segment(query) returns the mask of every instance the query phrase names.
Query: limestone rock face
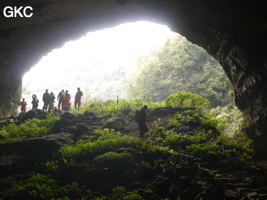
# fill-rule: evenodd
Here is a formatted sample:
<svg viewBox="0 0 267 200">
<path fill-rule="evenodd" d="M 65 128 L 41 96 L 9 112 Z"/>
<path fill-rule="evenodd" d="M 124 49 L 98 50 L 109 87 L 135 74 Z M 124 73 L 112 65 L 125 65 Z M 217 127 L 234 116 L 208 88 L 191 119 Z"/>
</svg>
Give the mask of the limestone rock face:
<svg viewBox="0 0 267 200">
<path fill-rule="evenodd" d="M 183 35 L 189 40 L 204 48 L 221 63 L 234 88 L 234 99 L 237 105 L 244 113 L 250 123 L 246 129 L 255 142 L 256 149 L 261 153 L 262 157 L 267 158 L 262 152 L 267 152 L 267 140 L 264 140 L 267 135 L 266 124 L 267 114 L 267 50 L 265 37 L 267 33 L 267 13 L 264 1 L 193 0 L 181 0 L 177 1 L 171 0 L 97 0 L 36 0 L 32 1 L 8 0 L 1 0 L 0 5 L 1 14 L 0 19 L 0 116 L 13 114 L 19 102 L 21 90 L 21 80 L 24 74 L 45 55 L 53 49 L 61 47 L 66 41 L 77 39 L 88 32 L 110 27 L 127 22 L 134 22 L 140 20 L 146 20 L 167 25 L 174 31 Z M 7 18 L 3 15 L 3 11 L 6 6 L 32 6 L 33 17 L 13 17 Z"/>
</svg>

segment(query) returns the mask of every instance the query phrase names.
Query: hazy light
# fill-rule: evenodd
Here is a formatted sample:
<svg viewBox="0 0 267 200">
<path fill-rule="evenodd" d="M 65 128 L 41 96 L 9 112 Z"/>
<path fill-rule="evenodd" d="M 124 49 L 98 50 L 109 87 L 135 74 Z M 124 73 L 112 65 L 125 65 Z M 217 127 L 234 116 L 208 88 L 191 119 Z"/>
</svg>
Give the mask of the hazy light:
<svg viewBox="0 0 267 200">
<path fill-rule="evenodd" d="M 161 25 L 143 21 L 141 22 L 123 24 L 113 28 L 88 33 L 87 35 L 78 40 L 67 42 L 61 49 L 55 49 L 46 56 L 43 57 L 37 65 L 33 66 L 31 70 L 23 76 L 23 86 L 27 86 L 27 90 L 31 93 L 39 93 L 39 99 L 42 106 L 41 96 L 46 88 L 52 90 L 57 94 L 62 89 L 61 84 L 67 81 L 71 81 L 71 78 L 79 76 L 78 72 L 75 71 L 75 66 L 83 66 L 92 71 L 92 73 L 99 74 L 109 71 L 113 71 L 117 66 L 126 66 L 129 71 L 133 70 L 136 64 L 124 58 L 130 55 L 134 58 L 138 58 L 141 54 L 148 53 L 163 43 L 167 38 L 176 35 L 168 27 Z M 75 89 L 78 86 L 73 83 Z M 76 90 L 71 93 L 75 94 Z M 101 65 L 97 64 L 101 61 Z"/>
</svg>

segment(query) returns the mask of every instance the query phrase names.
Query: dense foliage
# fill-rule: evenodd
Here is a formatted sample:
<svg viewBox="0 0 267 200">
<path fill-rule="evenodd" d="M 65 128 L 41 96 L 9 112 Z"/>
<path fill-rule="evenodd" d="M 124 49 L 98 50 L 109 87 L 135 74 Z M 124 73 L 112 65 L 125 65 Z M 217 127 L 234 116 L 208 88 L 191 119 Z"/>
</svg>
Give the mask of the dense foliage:
<svg viewBox="0 0 267 200">
<path fill-rule="evenodd" d="M 210 105 L 210 101 L 196 94 L 194 94 L 187 92 L 178 92 L 174 94 L 168 96 L 164 102 L 166 106 L 176 107 L 187 108 L 191 108 L 207 110 L 208 109 Z"/>
<path fill-rule="evenodd" d="M 200 166 L 193 168 L 187 159 L 196 157 L 200 157 L 204 161 L 210 161 L 228 165 L 229 163 L 241 166 L 250 161 L 254 153 L 251 139 L 243 132 L 237 132 L 231 136 L 225 133 L 225 117 L 216 119 L 216 115 L 208 110 L 210 102 L 199 95 L 183 92 L 178 92 L 166 98 L 164 104 L 177 112 L 171 116 L 159 118 L 150 123 L 150 131 L 145 135 L 145 139 L 140 138 L 109 129 L 97 129 L 87 137 L 74 141 L 69 145 L 64 145 L 55 152 L 52 158 L 36 165 L 33 172 L 26 173 L 21 175 L 8 176 L 0 180 L 1 189 L 0 194 L 6 199 L 49 199 L 66 200 L 70 199 L 93 200 L 118 200 L 139 200 L 146 199 L 133 183 L 146 180 L 142 184 L 149 188 L 159 187 L 161 181 L 152 178 L 159 174 L 163 175 L 172 168 L 183 174 L 188 171 L 196 173 L 208 180 L 216 181 L 220 174 L 215 174 L 208 169 Z M 19 125 L 8 126 L 0 131 L 11 131 L 10 127 L 17 127 L 18 133 L 22 132 L 26 125 L 32 126 L 27 131 L 30 135 L 13 134 L 14 140 L 20 140 L 26 137 L 33 137 L 49 133 L 48 131 L 60 117 L 50 114 L 44 120 L 33 119 Z M 87 106 L 94 108 L 104 116 L 118 113 L 122 114 L 125 109 L 134 110 L 136 106 L 145 103 L 140 100 L 119 100 L 121 101 L 92 102 Z M 154 110 L 167 109 L 162 105 L 151 103 L 153 109 L 149 109 L 151 118 Z M 47 126 L 47 130 L 40 131 L 36 127 L 42 127 Z M 123 116 L 133 121 L 132 117 L 129 113 Z M 176 199 L 181 199 L 178 194 Z"/>
<path fill-rule="evenodd" d="M 179 91 L 184 91 L 198 94 L 211 101 L 212 106 L 223 105 L 228 104 L 229 101 L 227 93 L 229 92 L 229 85 L 228 80 L 220 64 L 201 48 L 191 43 L 178 34 L 176 37 L 167 40 L 164 46 L 158 49 L 151 55 L 145 55 L 139 58 L 137 64 L 138 72 L 132 79 L 127 80 L 130 83 L 128 91 L 131 96 L 141 98 L 144 96 L 152 98 L 152 101 L 162 101 L 171 94 L 175 93 Z"/>
<path fill-rule="evenodd" d="M 48 114 L 45 119 L 39 119 L 35 118 L 25 121 L 25 122 L 18 125 L 14 123 L 7 125 L 9 126 L 3 127 L 0 131 L 0 143 L 12 141 L 16 141 L 31 137 L 40 136 L 48 134 L 54 125 L 55 122 L 61 118 L 57 115 L 53 114 Z"/>
<path fill-rule="evenodd" d="M 2 184 L 8 184 L 12 183 L 11 185 L 11 189 L 6 192 L 5 197 L 7 199 L 11 199 L 16 200 L 25 199 L 48 200 L 46 199 L 55 200 L 67 200 L 76 199 L 77 195 L 81 194 L 83 190 L 78 184 L 74 182 L 69 185 L 69 184 L 61 186 L 58 181 L 54 179 L 48 174 L 48 175 L 33 172 L 28 175 L 24 176 L 22 180 L 18 180 L 10 178 L 2 181 Z"/>
</svg>

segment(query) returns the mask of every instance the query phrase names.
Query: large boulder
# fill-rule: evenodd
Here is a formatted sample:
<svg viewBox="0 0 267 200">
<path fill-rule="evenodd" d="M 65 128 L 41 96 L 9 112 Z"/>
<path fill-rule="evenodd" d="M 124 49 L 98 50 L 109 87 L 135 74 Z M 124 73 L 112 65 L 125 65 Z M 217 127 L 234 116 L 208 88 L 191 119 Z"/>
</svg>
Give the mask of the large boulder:
<svg viewBox="0 0 267 200">
<path fill-rule="evenodd" d="M 19 173 L 23 173 L 28 171 L 30 172 L 36 164 L 38 164 L 52 158 L 53 157 L 53 153 L 57 151 L 61 147 L 66 144 L 70 145 L 72 143 L 72 139 L 73 135 L 71 134 L 64 133 L 62 134 L 54 134 L 32 139 L 27 139 L 20 141 L 0 144 L 0 177 L 5 176 L 9 174 Z"/>
<path fill-rule="evenodd" d="M 44 110 L 38 109 L 37 110 L 35 109 L 33 110 L 31 110 L 27 112 L 21 116 L 21 122 L 24 122 L 30 119 L 36 118 L 41 119 L 45 119 L 46 115 L 46 112 L 42 111 Z"/>
<path fill-rule="evenodd" d="M 126 122 L 124 118 L 120 116 L 113 116 L 112 118 L 108 119 L 103 127 L 103 128 L 114 129 L 116 131 L 120 131 L 122 128 L 123 130 L 126 124 Z"/>
</svg>

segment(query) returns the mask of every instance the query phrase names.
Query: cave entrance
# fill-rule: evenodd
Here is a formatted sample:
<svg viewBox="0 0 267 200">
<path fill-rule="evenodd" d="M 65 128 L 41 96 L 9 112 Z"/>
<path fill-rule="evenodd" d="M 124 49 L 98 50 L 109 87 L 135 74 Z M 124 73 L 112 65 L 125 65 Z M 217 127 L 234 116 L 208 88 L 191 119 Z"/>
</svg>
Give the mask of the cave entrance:
<svg viewBox="0 0 267 200">
<path fill-rule="evenodd" d="M 89 99 L 93 99 L 97 98 L 105 100 L 115 98 L 117 94 L 122 98 L 128 98 L 127 94 L 122 91 L 126 88 L 123 83 L 123 79 L 134 71 L 136 59 L 144 54 L 149 54 L 165 42 L 167 38 L 172 37 L 177 34 L 173 32 L 166 26 L 146 21 L 141 21 L 133 23 L 126 23 L 115 27 L 88 33 L 83 37 L 75 41 L 68 41 L 61 49 L 55 49 L 42 58 L 39 63 L 32 67 L 30 71 L 25 74 L 23 78 L 23 89 L 22 98 L 25 98 L 30 103 L 32 94 L 36 94 L 42 107 L 42 96 L 46 89 L 57 95 L 62 89 L 69 90 L 72 97 L 72 104 L 78 86 L 85 92 L 85 98 Z M 30 104 L 27 109 L 32 109 Z"/>
<path fill-rule="evenodd" d="M 94 32 L 90 32 L 78 40 L 67 42 L 61 49 L 55 49 L 46 56 L 26 74 L 23 79 L 23 91 L 22 98 L 25 98 L 27 102 L 31 102 L 31 98 L 32 94 L 36 94 L 40 102 L 39 109 L 43 107 L 42 96 L 47 88 L 49 92 L 53 92 L 56 98 L 61 89 L 68 90 L 72 98 L 70 103 L 74 106 L 74 97 L 78 87 L 80 87 L 84 93 L 83 102 L 94 99 L 100 99 L 105 100 L 119 98 L 125 99 L 134 98 L 149 98 L 153 101 L 160 102 L 164 101 L 169 95 L 182 90 L 200 95 L 210 100 L 217 116 L 223 110 L 214 108 L 218 106 L 226 106 L 225 93 L 226 76 L 218 61 L 214 59 L 201 48 L 193 44 L 178 34 L 171 31 L 167 26 L 144 21 L 139 22 L 123 24 L 115 27 Z M 134 86 L 134 82 L 125 84 L 125 80 L 137 75 L 137 59 L 143 59 L 147 69 L 142 69 L 139 73 L 143 73 L 144 77 L 140 76 L 135 79 L 141 82 L 149 80 L 153 80 L 156 82 L 149 82 L 140 89 L 140 84 Z M 228 106 L 228 110 L 225 108 L 223 113 L 229 116 L 240 116 L 229 112 L 233 107 Z M 229 132 L 233 133 L 241 122 L 235 124 Z M 128 90 L 131 85 L 140 90 L 136 91 Z M 172 74 L 173 69 L 184 74 Z M 221 73 L 220 77 L 215 81 L 216 77 L 216 73 Z M 145 63 L 147 58 L 153 64 L 149 64 Z M 28 111 L 32 108 L 31 104 L 28 104 Z M 204 77 L 196 76 L 197 73 L 202 74 Z M 234 112 L 238 112 L 238 108 L 234 108 Z M 176 37 L 180 37 L 177 39 L 171 39 Z M 178 47 L 182 45 L 184 49 Z M 183 70 L 187 67 L 188 71 Z M 155 94 L 160 91 L 161 94 Z M 151 73 L 151 77 L 147 76 Z M 196 68 L 192 70 L 189 68 Z"/>
</svg>

